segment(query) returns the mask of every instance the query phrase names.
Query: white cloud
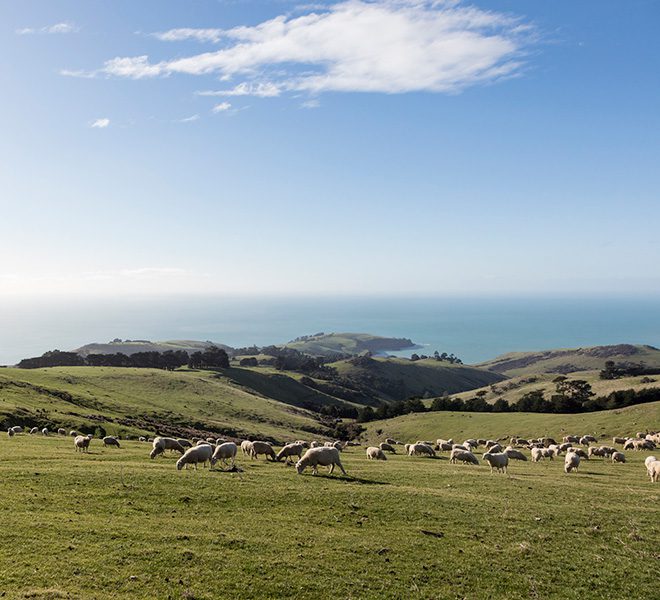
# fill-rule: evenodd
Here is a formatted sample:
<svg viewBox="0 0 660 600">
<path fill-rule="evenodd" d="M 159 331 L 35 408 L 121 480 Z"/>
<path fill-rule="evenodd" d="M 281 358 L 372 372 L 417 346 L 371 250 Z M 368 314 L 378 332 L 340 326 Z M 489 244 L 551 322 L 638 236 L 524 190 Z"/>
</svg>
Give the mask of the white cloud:
<svg viewBox="0 0 660 600">
<path fill-rule="evenodd" d="M 420 0 L 346 0 L 325 8 L 307 9 L 303 15 L 293 17 L 282 15 L 254 26 L 241 26 L 226 30 L 206 29 L 179 29 L 158 34 L 160 39 L 198 39 L 206 41 L 223 41 L 224 47 L 220 50 L 151 63 L 147 56 L 118 57 L 106 62 L 100 71 L 108 75 L 138 79 L 175 74 L 215 75 L 226 81 L 240 75 L 249 81 L 216 95 L 265 95 L 264 90 L 271 90 L 273 96 L 285 91 L 317 94 L 330 91 L 397 93 L 419 91 L 451 93 L 479 83 L 490 82 L 519 73 L 524 48 L 530 39 L 530 28 L 512 16 L 468 6 L 456 1 Z"/>
<path fill-rule="evenodd" d="M 76 33 L 81 29 L 72 23 L 65 22 L 61 22 L 52 25 L 39 28 L 25 28 L 16 30 L 17 35 L 44 34 L 61 34 Z"/>
<path fill-rule="evenodd" d="M 107 128 L 110 124 L 110 119 L 106 118 L 101 118 L 94 120 L 90 125 L 90 127 L 95 128 L 104 129 L 102 128 Z"/>
<path fill-rule="evenodd" d="M 303 102 L 301 105 L 302 108 L 311 109 L 317 108 L 320 107 L 320 102 L 319 100 L 314 98 Z"/>
<path fill-rule="evenodd" d="M 268 97 L 275 97 L 280 95 L 281 91 L 279 86 L 271 82 L 264 82 L 254 83 L 242 82 L 233 88 L 225 90 L 217 90 L 213 91 L 209 90 L 195 92 L 198 96 L 245 96 Z"/>
<path fill-rule="evenodd" d="M 178 120 L 177 121 L 177 122 L 182 123 L 188 123 L 196 121 L 200 119 L 200 118 L 199 114 L 195 114 Z"/>
<path fill-rule="evenodd" d="M 213 113 L 218 113 L 227 111 L 232 108 L 231 107 L 232 105 L 228 102 L 223 102 L 214 106 L 212 110 Z"/>
<path fill-rule="evenodd" d="M 209 28 L 205 29 L 185 28 L 178 28 L 163 32 L 158 32 L 151 35 L 156 38 L 162 41 L 183 41 L 191 39 L 201 42 L 210 42 L 215 43 L 219 42 L 223 34 L 223 30 Z"/>
</svg>

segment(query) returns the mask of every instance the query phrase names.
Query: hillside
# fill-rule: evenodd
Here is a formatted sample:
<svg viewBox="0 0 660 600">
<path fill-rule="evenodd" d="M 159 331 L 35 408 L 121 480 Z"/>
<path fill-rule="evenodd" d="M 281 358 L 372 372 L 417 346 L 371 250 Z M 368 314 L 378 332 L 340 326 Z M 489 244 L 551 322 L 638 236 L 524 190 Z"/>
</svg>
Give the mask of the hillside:
<svg viewBox="0 0 660 600">
<path fill-rule="evenodd" d="M 337 370 L 338 374 L 372 390 L 380 398 L 385 401 L 400 400 L 415 396 L 438 396 L 446 392 L 451 394 L 499 382 L 505 378 L 501 375 L 475 367 L 428 359 L 415 361 L 399 358 L 363 358 L 337 361 L 329 365 Z"/>
<path fill-rule="evenodd" d="M 591 434 L 604 439 L 622 435 L 633 435 L 640 430 L 660 430 L 660 401 L 616 410 L 574 414 L 503 413 L 432 412 L 411 414 L 386 420 L 370 422 L 367 426 L 367 430 L 362 437 L 368 440 L 374 440 L 392 437 L 405 442 L 415 441 L 421 439 L 453 438 L 461 441 L 469 437 L 478 437 L 498 439 L 512 436 L 531 437 L 547 435 L 560 437 L 567 434 Z"/>
<path fill-rule="evenodd" d="M 408 338 L 391 338 L 362 333 L 334 333 L 328 334 L 320 333 L 313 335 L 300 337 L 286 344 L 286 346 L 304 353 L 324 356 L 336 354 L 347 354 L 356 355 L 366 352 L 370 352 L 375 354 L 418 347 Z"/>
<path fill-rule="evenodd" d="M 572 349 L 558 349 L 533 352 L 517 352 L 505 354 L 488 361 L 481 363 L 475 366 L 511 377 L 544 373 L 566 374 L 574 372 L 603 369 L 607 361 L 613 361 L 617 363 L 644 363 L 647 367 L 660 368 L 660 350 L 652 346 L 644 345 L 618 344 L 620 345 L 600 346 Z"/>
<path fill-rule="evenodd" d="M 73 350 L 82 356 L 86 356 L 90 354 L 109 354 L 122 353 L 128 355 L 140 352 L 161 352 L 182 350 L 191 353 L 197 351 L 202 351 L 212 345 L 225 349 L 227 351 L 232 349 L 228 346 L 216 342 L 204 341 L 183 340 L 161 341 L 154 342 L 146 340 L 115 340 L 107 343 L 90 343 Z"/>
<path fill-rule="evenodd" d="M 102 367 L 57 367 L 45 369 L 24 370 L 12 368 L 0 369 L 0 422 L 5 428 L 10 424 L 26 424 L 53 429 L 60 427 L 89 431 L 98 428 L 110 434 L 151 434 L 156 431 L 182 435 L 207 432 L 241 437 L 249 435 L 278 440 L 324 432 L 328 429 L 320 423 L 317 415 L 300 407 L 308 398 L 320 403 L 334 401 L 291 380 L 277 389 L 268 397 L 243 385 L 240 369 L 229 369 L 221 374 L 207 371 L 166 371 L 162 370 Z M 279 402 L 277 398 L 288 399 L 290 403 Z"/>
</svg>

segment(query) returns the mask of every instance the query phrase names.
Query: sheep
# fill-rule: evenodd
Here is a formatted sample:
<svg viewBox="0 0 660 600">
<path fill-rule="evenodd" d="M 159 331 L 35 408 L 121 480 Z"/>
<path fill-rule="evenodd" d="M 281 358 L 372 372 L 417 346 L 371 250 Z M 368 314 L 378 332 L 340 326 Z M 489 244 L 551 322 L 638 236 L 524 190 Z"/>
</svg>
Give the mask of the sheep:
<svg viewBox="0 0 660 600">
<path fill-rule="evenodd" d="M 551 437 L 542 437 L 544 438 L 540 438 L 540 442 L 546 447 L 548 447 L 552 445 L 557 445 L 557 443 L 555 439 Z"/>
<path fill-rule="evenodd" d="M 580 458 L 577 453 L 571 451 L 566 454 L 565 460 L 564 469 L 567 474 L 574 470 L 577 471 L 579 467 L 580 462 Z"/>
<path fill-rule="evenodd" d="M 12 438 L 15 434 L 15 433 L 11 427 L 7 430 L 8 437 Z"/>
<path fill-rule="evenodd" d="M 649 476 L 651 475 L 651 472 L 649 468 L 650 464 L 658 460 L 655 456 L 648 456 L 645 460 L 645 465 L 647 469 Z"/>
<path fill-rule="evenodd" d="M 80 435 L 76 430 L 72 430 L 69 432 L 69 436 L 74 437 Z"/>
<path fill-rule="evenodd" d="M 432 457 L 436 456 L 435 452 L 431 446 L 420 442 L 410 445 L 408 452 L 408 456 L 426 455 Z"/>
<path fill-rule="evenodd" d="M 216 462 L 220 460 L 222 464 L 226 465 L 228 460 L 230 463 L 230 468 L 234 468 L 235 459 L 238 448 L 234 442 L 226 442 L 216 446 L 215 450 L 211 458 L 211 467 L 215 466 Z"/>
<path fill-rule="evenodd" d="M 314 440 L 310 442 L 310 448 L 314 448 L 323 447 L 323 444 L 315 440 Z"/>
<path fill-rule="evenodd" d="M 572 448 L 568 451 L 574 453 L 577 455 L 582 459 L 588 460 L 589 456 L 587 452 L 583 449 L 579 448 Z"/>
<path fill-rule="evenodd" d="M 384 442 L 390 445 L 396 445 L 397 443 L 397 441 L 392 438 L 386 438 Z"/>
<path fill-rule="evenodd" d="M 611 454 L 611 457 L 612 463 L 624 463 L 626 462 L 625 455 L 621 452 L 616 451 Z"/>
<path fill-rule="evenodd" d="M 172 438 L 157 436 L 159 437 L 154 438 L 152 444 L 152 450 L 149 457 L 153 459 L 158 455 L 162 454 L 167 450 L 176 451 L 184 455 L 185 450 L 176 439 Z"/>
<path fill-rule="evenodd" d="M 206 439 L 199 439 L 195 444 L 195 446 L 207 445 L 211 445 L 213 446 L 216 444 L 207 441 Z"/>
<path fill-rule="evenodd" d="M 590 443 L 594 443 L 598 441 L 597 440 L 594 436 L 588 435 L 583 435 L 579 440 L 579 444 L 583 445 L 584 446 L 589 446 Z"/>
<path fill-rule="evenodd" d="M 177 470 L 181 470 L 185 465 L 186 467 L 190 464 L 194 465 L 196 471 L 197 469 L 197 464 L 200 463 L 204 465 L 211 460 L 214 453 L 214 447 L 209 444 L 204 444 L 198 446 L 192 447 L 185 451 L 176 463 Z"/>
<path fill-rule="evenodd" d="M 47 436 L 49 435 L 49 429 L 44 427 L 41 431 L 42 435 Z"/>
<path fill-rule="evenodd" d="M 120 446 L 119 442 L 116 437 L 112 436 L 105 436 L 102 440 L 104 444 L 104 446 L 114 446 L 118 448 L 120 448 Z"/>
<path fill-rule="evenodd" d="M 147 440 L 147 438 L 143 436 L 140 436 L 139 438 L 139 442 L 146 442 Z"/>
<path fill-rule="evenodd" d="M 302 454 L 304 449 L 302 445 L 298 443 L 292 443 L 286 445 L 279 451 L 275 457 L 277 461 L 281 461 L 285 457 L 288 465 L 292 456 L 297 456 L 299 460 L 302 456 Z"/>
<path fill-rule="evenodd" d="M 262 441 L 253 441 L 251 445 L 249 455 L 251 459 L 257 459 L 260 454 L 263 454 L 272 461 L 276 461 L 276 456 L 274 451 L 271 445 L 266 442 Z"/>
<path fill-rule="evenodd" d="M 559 451 L 562 452 L 568 451 L 569 448 L 572 448 L 572 443 L 568 442 L 565 442 L 559 445 Z"/>
<path fill-rule="evenodd" d="M 76 452 L 80 451 L 81 452 L 87 452 L 92 438 L 91 434 L 85 436 L 79 435 L 74 438 L 74 448 Z"/>
<path fill-rule="evenodd" d="M 490 471 L 492 475 L 494 468 L 496 471 L 506 473 L 508 465 L 509 459 L 508 455 L 506 453 L 498 452 L 488 452 L 483 454 L 483 459 L 490 464 Z"/>
<path fill-rule="evenodd" d="M 544 458 L 543 451 L 543 449 L 535 447 L 531 449 L 531 458 L 532 462 L 538 462 Z"/>
<path fill-rule="evenodd" d="M 304 440 L 297 440 L 293 443 L 301 445 L 303 448 L 307 449 L 310 447 L 310 443 Z"/>
<path fill-rule="evenodd" d="M 240 445 L 243 455 L 249 455 L 251 452 L 251 448 L 252 442 L 248 440 L 243 440 Z"/>
<path fill-rule="evenodd" d="M 527 457 L 520 451 L 515 449 L 509 446 L 503 451 L 510 459 L 515 460 L 527 461 Z"/>
<path fill-rule="evenodd" d="M 464 464 L 473 464 L 477 465 L 480 463 L 474 454 L 468 451 L 459 449 L 452 449 L 450 456 L 450 463 L 456 463 L 458 460 Z"/>
<path fill-rule="evenodd" d="M 600 450 L 604 453 L 605 457 L 610 457 L 616 450 L 615 448 L 608 446 L 600 446 Z"/>
<path fill-rule="evenodd" d="M 651 482 L 655 483 L 660 480 L 660 461 L 657 460 L 650 463 L 647 467 L 647 471 L 651 479 Z"/>
<path fill-rule="evenodd" d="M 428 446 L 432 448 L 434 444 L 433 443 L 432 441 L 419 440 L 414 443 L 418 444 L 422 444 Z"/>
<path fill-rule="evenodd" d="M 485 446 L 485 445 L 487 441 L 485 438 L 478 438 L 476 441 L 479 446 Z"/>
<path fill-rule="evenodd" d="M 392 452 L 390 453 L 396 454 L 396 450 L 395 449 L 391 444 L 386 442 L 383 442 L 379 444 L 379 446 L 380 450 L 385 451 Z"/>
<path fill-rule="evenodd" d="M 34 435 L 38 433 L 39 431 L 38 427 L 32 427 L 29 432 L 30 435 Z"/>
<path fill-rule="evenodd" d="M 177 438 L 177 441 L 182 447 L 187 449 L 188 448 L 192 447 L 192 443 L 188 440 L 183 438 Z"/>
<path fill-rule="evenodd" d="M 405 453 L 408 454 L 409 454 L 409 450 L 412 444 L 405 444 L 404 447 Z"/>
<path fill-rule="evenodd" d="M 464 445 L 468 445 L 475 449 L 479 446 L 477 440 L 471 438 L 464 441 Z"/>
<path fill-rule="evenodd" d="M 24 433 L 24 428 L 21 426 L 14 426 L 11 428 L 14 434 Z"/>
<path fill-rule="evenodd" d="M 451 451 L 453 448 L 453 444 L 443 441 L 440 444 L 441 440 L 438 440 L 438 442 L 435 447 L 436 450 L 441 451 Z"/>
<path fill-rule="evenodd" d="M 651 442 L 647 440 L 643 439 L 629 439 L 624 445 L 624 450 L 632 449 L 636 451 L 647 450 L 651 450 L 655 449 L 655 445 Z"/>
<path fill-rule="evenodd" d="M 214 442 L 213 442 L 216 446 L 225 443 L 227 440 L 223 438 L 215 438 Z"/>
<path fill-rule="evenodd" d="M 486 449 L 489 451 L 492 446 L 500 445 L 498 443 L 498 442 L 491 439 L 487 439 L 485 443 Z"/>
<path fill-rule="evenodd" d="M 602 448 L 592 446 L 588 448 L 588 457 L 591 458 L 594 456 L 601 457 L 605 457 L 606 455 Z"/>
<path fill-rule="evenodd" d="M 569 435 L 568 435 L 563 437 L 563 442 L 566 443 L 579 443 L 580 437 L 581 436 Z"/>
<path fill-rule="evenodd" d="M 545 448 L 540 448 L 542 455 L 544 458 L 548 458 L 552 461 L 557 454 L 556 454 L 555 450 L 548 448 L 543 447 Z"/>
<path fill-rule="evenodd" d="M 382 449 L 378 447 L 367 447 L 366 453 L 367 459 L 374 460 L 387 460 L 386 456 Z"/>
<path fill-rule="evenodd" d="M 626 444 L 624 443 L 628 440 L 626 438 L 620 437 L 614 437 L 613 436 L 612 441 L 614 444 Z"/>
<path fill-rule="evenodd" d="M 341 441 L 336 441 L 331 445 L 335 448 L 341 452 L 345 447 L 345 443 Z"/>
<path fill-rule="evenodd" d="M 58 428 L 57 430 L 57 434 L 60 435 L 66 435 L 66 430 L 63 428 Z"/>
<path fill-rule="evenodd" d="M 332 441 L 327 441 L 322 445 L 325 447 L 334 447 L 334 442 Z"/>
<path fill-rule="evenodd" d="M 471 448 L 467 446 L 460 444 L 453 444 L 452 446 L 452 450 L 460 450 L 470 452 L 471 450 Z"/>
<path fill-rule="evenodd" d="M 317 448 L 310 448 L 296 464 L 296 471 L 300 476 L 308 466 L 312 468 L 313 475 L 318 474 L 318 466 L 329 466 L 329 473 L 332 474 L 335 466 L 338 466 L 343 474 L 347 475 L 346 471 L 341 463 L 339 451 L 333 447 L 319 447 Z"/>
<path fill-rule="evenodd" d="M 487 452 L 492 453 L 501 453 L 503 450 L 500 444 L 496 443 L 488 448 L 487 447 Z"/>
</svg>

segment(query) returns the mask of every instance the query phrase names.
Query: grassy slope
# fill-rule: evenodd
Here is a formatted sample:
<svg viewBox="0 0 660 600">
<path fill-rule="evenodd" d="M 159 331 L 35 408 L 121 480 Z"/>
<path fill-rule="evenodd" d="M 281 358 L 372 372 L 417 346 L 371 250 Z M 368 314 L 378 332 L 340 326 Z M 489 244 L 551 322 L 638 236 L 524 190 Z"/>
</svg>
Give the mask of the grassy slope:
<svg viewBox="0 0 660 600">
<path fill-rule="evenodd" d="M 575 367 L 565 372 L 603 369 L 606 361 L 644 363 L 650 367 L 660 367 L 660 350 L 650 346 L 621 344 L 617 346 L 604 346 L 574 349 L 561 349 L 533 352 L 518 352 L 506 354 L 480 364 L 476 366 L 502 373 L 511 377 L 515 376 L 537 374 L 542 373 L 561 372 L 563 367 L 570 366 Z"/>
<path fill-rule="evenodd" d="M 540 375 L 515 377 L 494 386 L 505 391 L 501 394 L 497 394 L 492 391 L 491 386 L 487 386 L 478 390 L 473 390 L 453 395 L 457 398 L 465 399 L 474 397 L 476 393 L 482 390 L 486 392 L 485 399 L 491 403 L 500 398 L 505 398 L 511 403 L 517 402 L 523 394 L 536 390 L 543 390 L 546 399 L 550 399 L 552 395 L 556 393 L 556 384 L 552 381 L 558 376 L 555 374 L 538 374 Z M 568 377 L 569 380 L 584 380 L 589 382 L 596 396 L 605 396 L 613 391 L 631 389 L 638 390 L 648 388 L 660 387 L 660 376 L 651 376 L 655 381 L 651 383 L 643 383 L 644 376 L 626 377 L 614 380 L 602 380 L 599 376 L 599 371 L 572 372 Z M 535 378 L 534 382 L 526 382 L 531 377 Z"/>
<path fill-rule="evenodd" d="M 16 416 L 36 415 L 48 426 L 54 425 L 75 428 L 94 423 L 89 415 L 101 415 L 115 419 L 128 417 L 147 416 L 161 422 L 173 422 L 185 424 L 196 421 L 203 423 L 214 429 L 232 429 L 240 432 L 280 439 L 295 433 L 302 435 L 304 429 L 319 428 L 319 424 L 309 412 L 256 394 L 231 383 L 228 377 L 215 377 L 216 373 L 184 371 L 167 372 L 162 370 L 95 367 L 63 367 L 38 370 L 0 369 L 0 419 L 16 422 Z M 153 426 L 125 426 L 109 422 L 100 422 L 109 433 L 153 433 Z M 59 398 L 56 394 L 63 391 L 74 396 L 71 402 Z M 47 415 L 39 414 L 37 409 L 46 409 Z M 229 370 L 229 376 L 241 369 Z M 27 384 L 18 387 L 15 382 Z"/>
<path fill-rule="evenodd" d="M 643 464 L 644 454 L 631 454 L 629 464 L 617 465 L 595 459 L 583 465 L 578 474 L 564 475 L 561 462 L 513 463 L 508 476 L 489 475 L 486 466 L 449 465 L 448 461 L 392 456 L 386 463 L 366 461 L 363 449 L 352 449 L 341 456 L 352 479 L 297 474 L 282 464 L 238 460 L 245 473 L 175 471 L 173 456 L 150 461 L 147 445 L 127 441 L 122 449 L 104 449 L 94 440 L 89 455 L 74 454 L 70 439 L 1 435 L 0 440 L 0 508 L 4 537 L 0 549 L 0 579 L 6 598 L 135 599 L 165 598 L 207 600 L 218 598 L 369 598 L 516 599 L 651 598 L 657 595 L 657 545 L 660 538 L 660 485 L 649 484 Z M 437 537 L 422 534 L 422 530 L 442 534 Z"/>
<path fill-rule="evenodd" d="M 453 438 L 461 441 L 469 437 L 499 438 L 512 436 L 533 437 L 548 435 L 559 437 L 568 434 L 592 434 L 606 438 L 623 435 L 635 435 L 636 431 L 649 429 L 660 430 L 660 401 L 616 410 L 569 415 L 555 414 L 521 413 L 494 413 L 436 412 L 412 414 L 383 421 L 375 421 L 368 424 L 367 431 L 364 436 L 369 439 L 377 439 L 377 430 L 383 430 L 382 436 L 392 437 L 404 441 L 414 441 L 421 439 Z"/>
<path fill-rule="evenodd" d="M 292 342 L 286 344 L 287 347 L 295 349 L 299 351 L 315 355 L 320 355 L 336 353 L 358 354 L 367 350 L 377 351 L 396 350 L 400 348 L 400 343 L 394 342 L 388 344 L 388 340 L 394 340 L 394 338 L 386 338 L 369 334 L 357 333 L 333 333 L 315 337 L 304 341 Z"/>
<path fill-rule="evenodd" d="M 403 381 L 407 393 L 404 397 L 415 395 L 423 395 L 426 391 L 432 395 L 440 395 L 445 392 L 454 393 L 479 387 L 500 381 L 504 378 L 497 374 L 473 367 L 464 365 L 456 365 L 431 359 L 412 362 L 406 359 L 396 358 L 375 358 L 368 368 L 353 365 L 350 361 L 340 361 L 330 364 L 343 376 L 363 376 L 368 375 L 393 381 Z M 385 397 L 390 400 L 396 399 L 392 397 Z"/>
</svg>

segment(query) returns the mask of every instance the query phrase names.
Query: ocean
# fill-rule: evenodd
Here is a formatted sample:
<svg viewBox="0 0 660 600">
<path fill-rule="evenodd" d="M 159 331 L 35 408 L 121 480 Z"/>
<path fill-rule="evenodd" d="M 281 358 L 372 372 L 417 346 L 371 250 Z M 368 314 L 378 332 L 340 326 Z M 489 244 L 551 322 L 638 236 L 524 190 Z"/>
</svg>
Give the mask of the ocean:
<svg viewBox="0 0 660 600">
<path fill-rule="evenodd" d="M 90 342 L 105 342 L 115 338 L 160 340 L 177 339 L 211 340 L 232 346 L 261 345 L 286 342 L 298 336 L 320 332 L 364 332 L 386 336 L 410 338 L 424 348 L 417 353 L 452 352 L 467 363 L 479 362 L 507 352 L 624 343 L 660 344 L 660 300 L 656 298 L 637 299 L 605 298 L 489 298 L 321 297 L 317 298 L 215 297 L 179 297 L 95 299 L 26 299 L 0 298 L 0 364 L 14 364 L 23 357 L 37 356 L 50 349 L 70 350 Z M 412 351 L 395 353 L 408 356 Z"/>
</svg>

